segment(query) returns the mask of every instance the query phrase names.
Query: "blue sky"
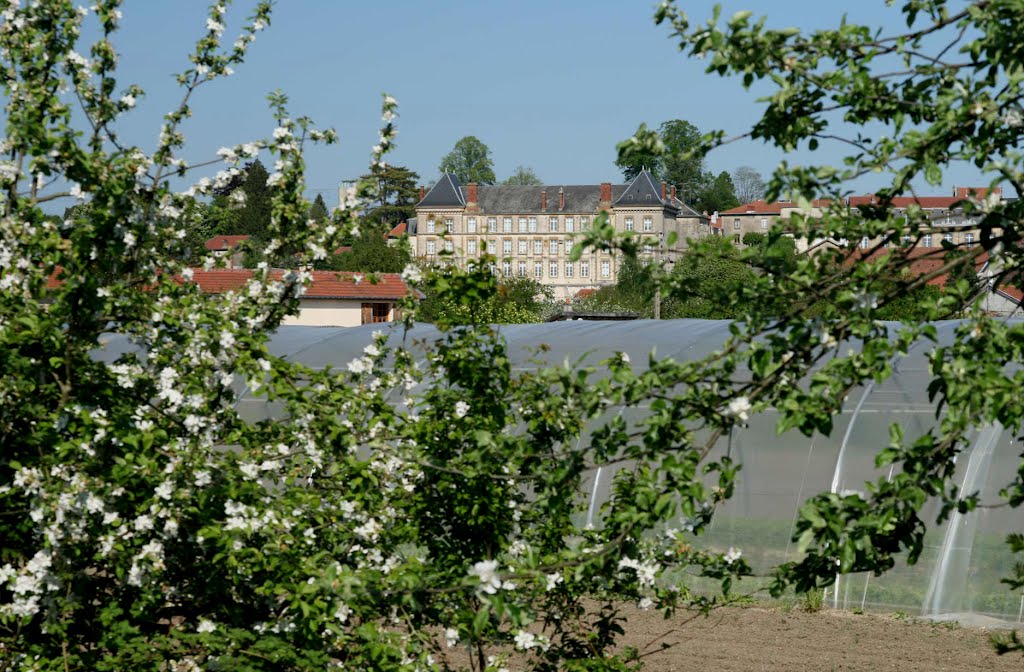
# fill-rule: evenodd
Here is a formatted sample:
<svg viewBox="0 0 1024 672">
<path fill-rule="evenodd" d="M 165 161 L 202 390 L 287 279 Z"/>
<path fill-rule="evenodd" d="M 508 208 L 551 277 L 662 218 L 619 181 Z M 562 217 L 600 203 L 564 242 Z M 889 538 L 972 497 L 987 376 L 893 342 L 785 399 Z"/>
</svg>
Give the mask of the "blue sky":
<svg viewBox="0 0 1024 672">
<path fill-rule="evenodd" d="M 351 2 L 336 0 L 279 0 L 269 29 L 259 35 L 245 64 L 231 77 L 203 88 L 194 100 L 195 117 L 183 127 L 189 139 L 187 159 L 195 161 L 211 157 L 217 148 L 269 135 L 274 125 L 264 97 L 278 87 L 290 96 L 292 115 L 310 115 L 319 125 L 335 127 L 342 143 L 308 154 L 310 196 L 321 191 L 329 206 L 336 204 L 337 185 L 366 171 L 370 148 L 376 141 L 382 91 L 399 100 L 398 143 L 388 161 L 415 169 L 427 185 L 436 177 L 439 161 L 463 135 L 475 135 L 490 147 L 499 180 L 521 165 L 531 166 L 547 184 L 574 184 L 621 180 L 614 163 L 616 143 L 631 134 L 640 122 L 656 125 L 671 118 L 686 119 L 705 132 L 719 127 L 731 134 L 745 131 L 758 117 L 757 97 L 767 89 L 745 91 L 738 80 L 703 74 L 704 63 L 682 56 L 667 29 L 652 22 L 654 3 L 604 0 L 432 1 Z M 148 93 L 121 127 L 124 139 L 152 149 L 162 114 L 174 107 L 178 93 L 171 75 L 185 68 L 189 46 L 204 30 L 206 3 L 195 0 L 127 0 L 116 46 L 121 56 L 121 83 L 139 83 Z M 896 13 L 879 0 L 850 5 L 819 0 L 725 1 L 724 16 L 745 7 L 769 15 L 771 25 L 807 28 L 836 26 L 845 10 L 850 20 L 898 26 Z M 738 142 L 710 155 L 707 166 L 716 172 L 749 164 L 767 176 L 783 156 L 760 143 Z M 967 168 L 950 172 L 941 188 L 921 187 L 924 193 L 946 195 L 954 184 L 981 184 L 979 174 Z M 229 44 L 253 2 L 238 0 L 229 8 L 226 36 Z M 711 16 L 712 1 L 679 2 L 696 19 Z M 789 162 L 829 162 L 834 156 L 825 150 L 815 155 L 790 155 Z M 859 193 L 881 186 L 868 178 L 854 185 Z"/>
</svg>

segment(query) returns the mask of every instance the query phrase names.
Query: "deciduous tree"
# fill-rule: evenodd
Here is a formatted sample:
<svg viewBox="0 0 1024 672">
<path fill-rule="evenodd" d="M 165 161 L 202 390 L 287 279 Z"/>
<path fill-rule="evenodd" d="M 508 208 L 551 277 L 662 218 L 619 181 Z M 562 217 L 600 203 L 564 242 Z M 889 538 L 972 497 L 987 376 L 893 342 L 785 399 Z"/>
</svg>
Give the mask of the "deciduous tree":
<svg viewBox="0 0 1024 672">
<path fill-rule="evenodd" d="M 480 184 L 495 184 L 496 178 L 493 169 L 490 149 L 475 136 L 465 136 L 458 141 L 451 152 L 441 159 L 438 171 L 453 173 L 463 185 L 472 182 Z"/>
</svg>

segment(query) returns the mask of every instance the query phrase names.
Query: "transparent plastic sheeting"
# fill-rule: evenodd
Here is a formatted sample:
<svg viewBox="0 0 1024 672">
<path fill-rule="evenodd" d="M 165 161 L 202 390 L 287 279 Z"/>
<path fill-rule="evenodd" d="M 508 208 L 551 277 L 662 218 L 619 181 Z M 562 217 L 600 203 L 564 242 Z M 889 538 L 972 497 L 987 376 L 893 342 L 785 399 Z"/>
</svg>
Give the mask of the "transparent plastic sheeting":
<svg viewBox="0 0 1024 672">
<path fill-rule="evenodd" d="M 757 573 L 762 575 L 781 562 L 800 558 L 791 539 L 799 507 L 808 497 L 821 492 L 863 491 L 865 482 L 892 475 L 873 466 L 877 451 L 888 444 L 888 426 L 897 422 L 911 441 L 935 424 L 935 409 L 927 397 L 929 343 L 920 343 L 894 363 L 895 373 L 888 380 L 853 391 L 830 436 L 805 437 L 795 432 L 776 435 L 776 413 L 768 411 L 751 418 L 747 426 L 720 440 L 712 457 L 727 453 L 743 463 L 734 497 L 717 511 L 711 529 L 692 543 L 722 551 L 730 547 L 740 548 Z M 956 514 L 940 527 L 934 524 L 938 506 L 932 501 L 921 516 L 930 526 L 922 555 L 913 567 L 901 562 L 885 575 L 855 574 L 840 577 L 825 597 L 831 606 L 849 609 L 885 610 L 977 624 L 1017 625 L 1024 615 L 1024 593 L 1011 593 L 999 580 L 1010 575 L 1014 561 L 1005 543 L 1007 533 L 1024 529 L 1020 513 L 1008 507 L 983 508 L 966 515 Z M 685 360 L 701 359 L 716 350 L 729 336 L 729 321 L 684 320 L 640 321 L 575 321 L 500 327 L 514 370 L 533 370 L 539 360 L 552 364 L 581 361 L 594 366 L 616 351 L 626 352 L 635 370 L 645 369 L 652 349 L 657 356 Z M 271 338 L 272 353 L 312 367 L 342 367 L 362 352 L 376 330 L 388 332 L 391 345 L 410 348 L 420 359 L 439 333 L 431 325 L 418 325 L 406 335 L 399 325 L 374 325 L 347 328 L 283 327 Z M 982 503 L 998 503 L 998 491 L 1019 467 L 1021 449 L 1010 433 L 997 426 L 977 428 L 957 462 L 957 485 L 965 492 L 980 491 Z M 608 499 L 615 470 L 630 467 L 629 463 L 592 471 L 580 488 L 580 525 L 600 525 L 601 505 Z M 264 399 L 240 387 L 239 412 L 250 421 L 279 415 Z M 110 361 L 131 348 L 122 337 L 110 336 L 97 358 Z M 951 341 L 957 321 L 936 323 L 940 343 Z M 643 421 L 644 408 L 623 410 L 629 425 Z M 757 589 L 747 578 L 740 589 Z M 577 441 L 585 445 L 587 432 Z"/>
</svg>

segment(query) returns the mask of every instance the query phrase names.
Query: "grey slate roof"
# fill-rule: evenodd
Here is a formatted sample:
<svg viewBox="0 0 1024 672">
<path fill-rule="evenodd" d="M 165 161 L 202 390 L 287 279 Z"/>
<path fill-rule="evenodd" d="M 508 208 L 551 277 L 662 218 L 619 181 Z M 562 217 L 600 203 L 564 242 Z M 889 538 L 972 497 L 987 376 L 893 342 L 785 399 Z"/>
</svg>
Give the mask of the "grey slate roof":
<svg viewBox="0 0 1024 672">
<path fill-rule="evenodd" d="M 522 214 L 592 214 L 599 210 L 601 185 L 479 185 L 476 190 L 479 214 L 511 215 Z M 614 206 L 661 206 L 676 210 L 683 216 L 690 217 L 707 218 L 678 199 L 660 199 L 660 186 L 656 185 L 650 171 L 644 170 L 628 185 L 612 185 L 611 201 Z M 466 187 L 461 185 L 454 175 L 445 173 L 415 207 L 466 207 Z M 565 207 L 559 211 L 559 190 L 564 194 Z M 546 191 L 546 208 L 541 209 L 542 191 Z M 410 220 L 409 235 L 415 235 L 415 224 Z"/>
<path fill-rule="evenodd" d="M 415 207 L 443 207 L 447 206 L 460 207 L 465 207 L 466 202 L 458 180 L 456 176 L 446 172 L 441 177 L 419 203 Z"/>
<path fill-rule="evenodd" d="M 656 185 L 650 172 L 643 169 L 626 188 L 624 193 L 614 202 L 614 207 L 631 206 L 651 206 L 664 204 L 660 195 L 660 187 Z"/>
<path fill-rule="evenodd" d="M 482 214 L 573 213 L 596 213 L 600 202 L 600 185 L 480 185 L 478 189 L 478 205 Z M 625 189 L 624 185 L 612 185 L 612 200 Z M 559 210 L 559 189 L 563 191 L 565 204 L 563 210 Z M 546 209 L 541 209 L 542 191 L 546 191 Z"/>
</svg>

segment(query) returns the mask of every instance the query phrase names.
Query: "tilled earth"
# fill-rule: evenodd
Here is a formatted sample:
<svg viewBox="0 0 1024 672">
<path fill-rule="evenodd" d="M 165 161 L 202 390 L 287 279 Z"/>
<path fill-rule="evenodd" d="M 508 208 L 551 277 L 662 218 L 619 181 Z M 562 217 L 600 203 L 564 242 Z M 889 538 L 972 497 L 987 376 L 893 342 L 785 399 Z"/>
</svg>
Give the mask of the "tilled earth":
<svg viewBox="0 0 1024 672">
<path fill-rule="evenodd" d="M 719 609 L 707 617 L 690 618 L 680 613 L 668 621 L 654 611 L 630 610 L 622 643 L 650 653 L 644 657 L 646 672 L 707 671 L 713 672 L 750 671 L 856 671 L 873 672 L 879 670 L 921 671 L 979 671 L 1024 670 L 1024 658 L 1019 654 L 997 655 L 990 642 L 991 631 L 942 623 L 933 623 L 888 615 L 864 614 L 825 610 L 815 613 L 755 607 Z M 662 643 L 670 647 L 660 651 Z"/>
</svg>

